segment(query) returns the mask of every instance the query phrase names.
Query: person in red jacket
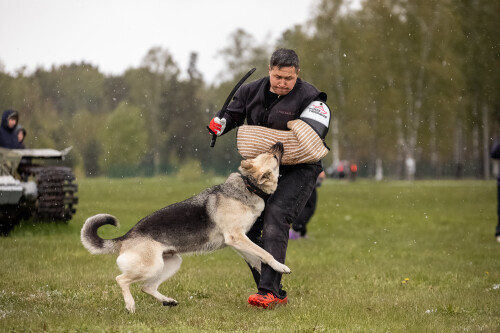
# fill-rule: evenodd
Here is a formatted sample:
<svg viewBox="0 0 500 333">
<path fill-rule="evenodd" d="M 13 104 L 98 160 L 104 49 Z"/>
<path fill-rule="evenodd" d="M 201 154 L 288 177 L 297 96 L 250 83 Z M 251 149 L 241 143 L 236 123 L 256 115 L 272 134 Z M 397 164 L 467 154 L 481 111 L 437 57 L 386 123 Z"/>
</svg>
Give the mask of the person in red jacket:
<svg viewBox="0 0 500 333">
<path fill-rule="evenodd" d="M 243 125 L 246 119 L 247 124 L 265 127 L 277 130 L 288 130 L 287 125 L 289 121 L 301 118 L 301 114 L 309 110 L 308 106 L 315 101 L 321 101 L 326 102 L 326 94 L 319 91 L 314 86 L 299 78 L 299 58 L 293 50 L 287 49 L 278 49 L 271 56 L 268 76 L 242 86 L 236 93 L 234 99 L 228 106 L 223 118 L 219 118 L 220 112 L 211 121 L 209 127 L 210 133 L 217 135 L 222 135 L 234 128 Z M 285 263 L 290 224 L 295 220 L 304 207 L 316 185 L 316 179 L 322 170 L 321 161 L 308 164 L 280 165 L 280 178 L 276 192 L 267 199 L 265 210 L 249 232 L 248 237 L 271 254 L 278 262 Z M 262 264 L 261 273 L 251 268 L 258 292 L 248 297 L 248 303 L 253 306 L 267 308 L 279 304 L 286 304 L 288 300 L 287 292 L 282 289 L 281 280 L 281 275 L 266 264 Z M 310 125 L 323 140 L 326 135 L 328 126 L 315 124 L 313 119 Z"/>
</svg>

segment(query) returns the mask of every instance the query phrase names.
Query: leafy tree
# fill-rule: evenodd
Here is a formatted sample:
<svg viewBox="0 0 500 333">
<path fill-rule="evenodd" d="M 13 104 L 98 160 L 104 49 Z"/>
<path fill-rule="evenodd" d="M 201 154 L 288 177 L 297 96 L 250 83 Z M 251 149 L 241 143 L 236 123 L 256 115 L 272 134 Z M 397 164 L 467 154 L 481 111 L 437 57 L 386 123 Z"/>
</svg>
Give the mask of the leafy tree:
<svg viewBox="0 0 500 333">
<path fill-rule="evenodd" d="M 88 174 L 151 174 L 184 168 L 208 170 L 224 173 L 235 170 L 241 158 L 237 153 L 233 131 L 218 140 L 216 149 L 209 148 L 210 137 L 205 127 L 222 105 L 237 80 L 253 66 L 258 70 L 249 81 L 267 75 L 269 56 L 276 47 L 288 47 L 296 50 L 301 60 L 301 77 L 329 95 L 328 103 L 333 112 L 330 131 L 326 140 L 334 151 L 324 161 L 333 165 L 340 159 L 357 160 L 361 174 L 373 176 L 381 161 L 387 174 L 400 177 L 414 177 L 405 166 L 405 160 L 413 159 L 417 162 L 416 176 L 489 176 L 490 166 L 488 151 L 494 137 L 500 136 L 500 24 L 496 14 L 500 11 L 500 3 L 482 0 L 432 0 L 424 2 L 401 0 L 385 0 L 363 1 L 360 10 L 352 11 L 348 0 L 320 0 L 310 21 L 290 28 L 276 41 L 257 43 L 251 34 L 241 29 L 234 31 L 220 52 L 227 65 L 216 83 L 207 85 L 197 68 L 197 53 L 190 54 L 186 79 L 182 78 L 179 68 L 168 50 L 156 46 L 147 52 L 140 67 L 130 69 L 121 75 L 105 76 L 94 66 L 84 63 L 55 66 L 47 70 L 40 68 L 30 75 L 24 67 L 9 75 L 0 64 L 0 105 L 21 111 L 21 122 L 28 131 L 26 142 L 29 147 L 46 147 L 63 148 L 73 144 L 76 164 Z"/>
<path fill-rule="evenodd" d="M 461 0 L 456 3 L 456 14 L 461 20 L 461 30 L 463 38 L 458 46 L 457 53 L 461 55 L 462 71 L 465 75 L 466 87 L 462 95 L 465 105 L 465 112 L 461 114 L 459 133 L 458 149 L 469 146 L 469 150 L 472 154 L 460 154 L 461 162 L 467 169 L 478 169 L 488 179 L 490 170 L 489 149 L 492 142 L 490 133 L 495 131 L 498 136 L 498 119 L 500 119 L 500 63 L 500 37 L 498 33 L 500 26 L 498 15 L 500 8 L 500 3 L 481 0 L 474 1 L 468 0 Z M 469 131 L 471 139 L 469 145 L 465 142 L 464 137 Z"/>
<path fill-rule="evenodd" d="M 102 153 L 100 157 L 100 167 L 107 175 L 114 176 L 133 175 L 138 172 L 142 161 L 147 153 L 147 131 L 146 122 L 139 108 L 123 102 L 109 115 L 105 123 L 103 130 L 99 135 L 100 141 L 102 144 Z"/>
<path fill-rule="evenodd" d="M 153 47 L 143 59 L 142 69 L 147 71 L 151 81 L 148 86 L 149 89 L 144 96 L 148 99 L 148 107 L 147 114 L 149 115 L 147 124 L 150 134 L 149 138 L 150 152 L 153 164 L 153 174 L 159 173 L 160 169 L 160 164 L 165 160 L 162 148 L 170 135 L 162 131 L 162 125 L 169 116 L 165 117 L 165 114 L 169 114 L 169 110 L 162 110 L 162 99 L 172 97 L 175 101 L 175 94 L 172 94 L 176 87 L 178 80 L 179 70 L 172 56 L 168 50 L 164 50 L 159 47 Z"/>
<path fill-rule="evenodd" d="M 91 112 L 97 112 L 102 109 L 103 103 L 103 86 L 105 78 L 103 74 L 99 72 L 98 68 L 86 63 L 64 65 L 57 67 L 52 67 L 52 71 L 46 71 L 42 69 L 38 69 L 34 75 L 40 86 L 43 98 L 51 102 L 60 114 L 70 114 L 81 109 L 85 109 Z"/>
<path fill-rule="evenodd" d="M 109 114 L 98 114 L 92 113 L 86 110 L 79 110 L 73 114 L 71 121 L 66 126 L 68 129 L 70 142 L 79 157 L 78 160 L 79 164 L 83 167 L 84 174 L 88 176 L 98 176 L 102 173 L 99 166 L 99 162 L 102 152 L 102 145 L 99 141 Z"/>
<path fill-rule="evenodd" d="M 128 95 L 130 91 L 130 88 L 125 79 L 124 76 L 109 76 L 111 77 L 106 77 L 103 83 L 103 97 L 104 101 L 103 110 L 112 110 L 116 108 L 121 102 L 127 100 Z"/>
</svg>

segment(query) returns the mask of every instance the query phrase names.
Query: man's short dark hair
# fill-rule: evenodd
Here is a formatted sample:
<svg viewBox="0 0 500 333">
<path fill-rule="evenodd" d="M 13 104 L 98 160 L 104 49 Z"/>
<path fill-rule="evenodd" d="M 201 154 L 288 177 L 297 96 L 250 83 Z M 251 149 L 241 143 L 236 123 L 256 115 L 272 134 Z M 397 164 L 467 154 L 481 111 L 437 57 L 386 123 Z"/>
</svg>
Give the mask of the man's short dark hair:
<svg viewBox="0 0 500 333">
<path fill-rule="evenodd" d="M 281 48 L 274 51 L 271 57 L 270 62 L 270 68 L 276 67 L 280 68 L 285 67 L 295 67 L 297 72 L 299 69 L 299 58 L 295 51 L 289 49 Z"/>
</svg>

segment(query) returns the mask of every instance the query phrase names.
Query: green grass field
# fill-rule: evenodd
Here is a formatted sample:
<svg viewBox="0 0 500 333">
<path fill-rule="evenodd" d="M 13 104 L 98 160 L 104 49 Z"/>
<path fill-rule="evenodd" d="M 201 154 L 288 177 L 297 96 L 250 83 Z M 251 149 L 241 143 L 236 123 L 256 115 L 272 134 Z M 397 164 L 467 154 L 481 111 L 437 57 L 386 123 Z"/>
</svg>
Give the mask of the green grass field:
<svg viewBox="0 0 500 333">
<path fill-rule="evenodd" d="M 79 239 L 80 228 L 87 217 L 104 212 L 118 216 L 122 228 L 102 227 L 102 237 L 115 237 L 123 234 L 142 217 L 163 206 L 186 198 L 222 180 L 183 182 L 169 178 L 129 179 L 80 179 L 78 213 L 68 225 L 22 223 L 9 237 L 0 238 L 0 332 L 344 332 L 500 332 L 500 246 L 493 237 L 496 220 L 496 184 L 492 181 L 433 181 L 373 183 L 361 180 L 354 183 L 328 180 L 319 189 L 319 207 L 309 226 L 310 239 L 290 241 L 287 262 L 293 273 L 282 279 L 289 296 L 289 305 L 271 310 L 251 308 L 246 303 L 247 297 L 256 291 L 250 272 L 241 258 L 230 248 L 207 255 L 187 255 L 179 272 L 159 288 L 161 292 L 178 300 L 180 304 L 173 308 L 164 307 L 149 295 L 141 293 L 138 285 L 132 288 L 138 310 L 133 315 L 126 312 L 120 290 L 113 279 L 119 273 L 114 256 L 91 255 L 82 246 Z"/>
</svg>

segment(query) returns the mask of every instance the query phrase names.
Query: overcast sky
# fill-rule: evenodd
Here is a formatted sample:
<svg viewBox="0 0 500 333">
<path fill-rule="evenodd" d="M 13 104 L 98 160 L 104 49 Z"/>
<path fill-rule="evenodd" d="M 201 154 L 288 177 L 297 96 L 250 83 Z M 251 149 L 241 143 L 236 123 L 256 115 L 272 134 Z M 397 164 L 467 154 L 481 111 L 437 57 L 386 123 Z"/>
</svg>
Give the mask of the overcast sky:
<svg viewBox="0 0 500 333">
<path fill-rule="evenodd" d="M 53 64 L 57 65 L 85 61 L 97 66 L 104 74 L 122 74 L 127 68 L 139 66 L 143 57 L 152 46 L 160 46 L 169 50 L 180 68 L 184 71 L 187 67 L 190 52 L 194 51 L 199 54 L 198 67 L 206 80 L 212 82 L 223 68 L 222 57 L 216 57 L 218 51 L 229 44 L 228 36 L 238 28 L 242 28 L 253 36 L 259 42 L 276 40 L 282 32 L 296 24 L 303 24 L 310 18 L 317 0 L 292 0 L 286 1 L 266 0 L 46 0 L 0 0 L 0 60 L 5 70 L 11 73 L 25 65 L 29 72 L 41 66 L 47 69 Z"/>
</svg>

